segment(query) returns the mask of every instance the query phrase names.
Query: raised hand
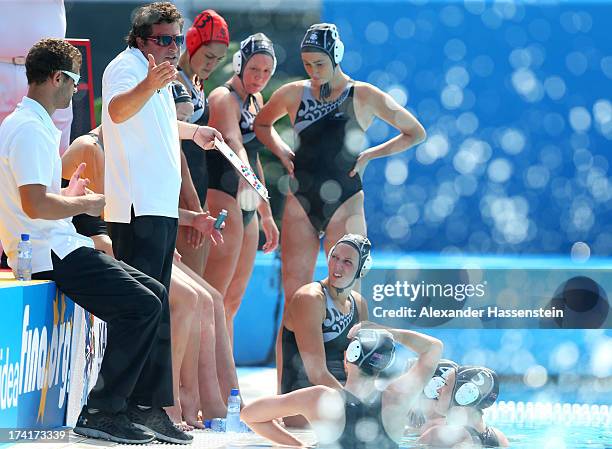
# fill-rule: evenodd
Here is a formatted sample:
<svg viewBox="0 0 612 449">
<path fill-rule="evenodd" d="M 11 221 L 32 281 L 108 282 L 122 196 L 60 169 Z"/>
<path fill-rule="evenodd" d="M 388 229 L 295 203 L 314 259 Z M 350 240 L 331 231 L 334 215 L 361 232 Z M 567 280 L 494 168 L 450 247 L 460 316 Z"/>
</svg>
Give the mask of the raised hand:
<svg viewBox="0 0 612 449">
<path fill-rule="evenodd" d="M 149 54 L 148 57 L 148 72 L 144 81 L 150 90 L 156 90 L 164 88 L 169 83 L 175 79 L 178 73 L 176 69 L 170 62 L 166 61 L 158 65 L 157 65 L 153 55 Z"/>
<path fill-rule="evenodd" d="M 68 196 L 81 196 L 87 194 L 87 187 L 90 182 L 88 178 L 81 178 L 81 174 L 82 174 L 86 167 L 86 163 L 82 162 L 77 168 L 70 178 L 69 185 L 62 192 L 63 195 Z"/>
</svg>

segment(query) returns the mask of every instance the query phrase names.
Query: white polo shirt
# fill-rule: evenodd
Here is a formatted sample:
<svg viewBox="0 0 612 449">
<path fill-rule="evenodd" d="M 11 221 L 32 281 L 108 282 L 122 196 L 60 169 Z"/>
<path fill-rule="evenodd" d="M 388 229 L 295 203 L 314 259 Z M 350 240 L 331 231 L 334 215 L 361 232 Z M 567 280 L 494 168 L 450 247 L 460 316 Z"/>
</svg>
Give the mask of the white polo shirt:
<svg viewBox="0 0 612 449">
<path fill-rule="evenodd" d="M 103 74 L 102 87 L 103 104 L 102 111 L 102 123 L 104 131 L 105 151 L 105 193 L 106 197 L 105 220 L 111 222 L 130 223 L 132 205 L 136 216 L 151 215 L 178 218 L 178 204 L 181 181 L 180 164 L 180 148 L 176 112 L 169 86 L 155 93 L 136 114 L 124 122 L 117 124 L 112 121 L 108 112 L 108 105 L 114 97 L 135 87 L 146 77 L 149 63 L 139 49 L 129 47 L 108 64 Z"/>
<path fill-rule="evenodd" d="M 63 258 L 78 248 L 85 246 L 94 247 L 92 240 L 77 233 L 70 218 L 55 220 L 31 219 L 22 211 L 19 187 L 25 185 L 38 184 L 46 186 L 48 193 L 61 194 L 61 179 L 62 165 L 58 150 L 61 133 L 54 125 L 49 115 L 40 103 L 25 96 L 15 111 L 6 118 L 0 127 L 0 183 L 2 190 L 0 197 L 0 239 L 7 255 L 9 265 L 15 269 L 17 265 L 17 247 L 22 233 L 29 233 L 33 248 L 32 261 L 32 273 L 52 270 L 51 249 L 58 257 Z"/>
</svg>

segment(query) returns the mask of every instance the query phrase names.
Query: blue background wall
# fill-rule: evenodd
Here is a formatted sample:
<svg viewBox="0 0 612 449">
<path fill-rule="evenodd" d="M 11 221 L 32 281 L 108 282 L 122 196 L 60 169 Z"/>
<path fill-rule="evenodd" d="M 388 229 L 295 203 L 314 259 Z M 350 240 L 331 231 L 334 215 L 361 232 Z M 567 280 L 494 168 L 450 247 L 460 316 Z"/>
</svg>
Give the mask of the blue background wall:
<svg viewBox="0 0 612 449">
<path fill-rule="evenodd" d="M 608 155 L 612 137 L 612 40 L 608 37 L 612 5 L 608 2 L 530 2 L 524 5 L 507 2 L 349 1 L 323 1 L 322 20 L 336 23 L 347 50 L 342 67 L 353 78 L 367 81 L 390 93 L 413 111 L 428 131 L 428 141 L 418 148 L 395 157 L 371 162 L 365 175 L 367 230 L 377 248 L 454 252 L 558 252 L 568 254 L 576 241 L 585 241 L 593 254 L 608 255 L 612 246 L 612 188 Z M 393 130 L 379 121 L 369 131 L 370 144 L 377 144 L 395 134 Z"/>
</svg>

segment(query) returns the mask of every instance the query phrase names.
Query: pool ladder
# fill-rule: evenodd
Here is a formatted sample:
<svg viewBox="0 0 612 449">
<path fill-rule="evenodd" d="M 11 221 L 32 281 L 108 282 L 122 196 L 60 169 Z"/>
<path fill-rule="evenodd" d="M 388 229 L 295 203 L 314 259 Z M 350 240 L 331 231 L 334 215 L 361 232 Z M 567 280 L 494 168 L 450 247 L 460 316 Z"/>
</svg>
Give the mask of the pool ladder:
<svg viewBox="0 0 612 449">
<path fill-rule="evenodd" d="M 493 423 L 540 424 L 563 424 L 567 426 L 596 427 L 612 428 L 612 407 L 607 405 L 559 403 L 510 401 L 501 401 L 484 410 L 485 419 Z"/>
</svg>

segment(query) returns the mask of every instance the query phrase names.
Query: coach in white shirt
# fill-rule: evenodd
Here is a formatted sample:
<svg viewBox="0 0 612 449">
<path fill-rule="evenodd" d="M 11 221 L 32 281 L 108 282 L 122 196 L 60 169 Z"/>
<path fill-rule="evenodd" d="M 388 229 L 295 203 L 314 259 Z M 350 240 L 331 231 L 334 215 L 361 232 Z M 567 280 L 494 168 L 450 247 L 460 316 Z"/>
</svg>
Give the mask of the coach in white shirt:
<svg viewBox="0 0 612 449">
<path fill-rule="evenodd" d="M 107 201 L 105 216 L 116 257 L 158 280 L 168 288 L 178 227 L 178 206 L 181 181 L 180 146 L 179 139 L 193 139 L 201 148 L 222 134 L 211 128 L 178 121 L 169 83 L 177 76 L 176 66 L 183 40 L 182 30 L 183 18 L 172 3 L 153 3 L 139 8 L 133 18 L 128 40 L 128 47 L 109 63 L 103 75 L 102 90 L 103 99 L 102 118 L 105 141 L 105 192 Z"/>
<path fill-rule="evenodd" d="M 168 343 L 159 338 L 162 303 L 167 302 L 167 293 L 162 284 L 137 270 L 94 249 L 92 240 L 77 233 L 69 218 L 78 214 L 100 215 L 104 204 L 104 196 L 87 190 L 88 180 L 79 178 L 86 165 L 81 164 L 71 179 L 68 187 L 62 191 L 60 185 L 62 164 L 58 151 L 60 134 L 51 121 L 52 112 L 69 104 L 79 79 L 81 56 L 77 49 L 62 39 L 43 39 L 34 45 L 28 53 L 25 64 L 29 87 L 27 95 L 15 111 L 6 118 L 0 127 L 0 184 L 3 190 L 0 196 L 0 238 L 5 245 L 11 266 L 15 269 L 17 261 L 16 247 L 21 233 L 29 233 L 33 251 L 33 279 L 54 279 L 57 287 L 85 309 L 108 323 L 108 339 L 98 380 L 79 416 L 74 432 L 123 443 L 148 443 L 155 436 L 133 426 L 125 413 L 128 399 L 153 404 L 153 394 L 165 387 L 163 367 L 167 362 L 156 357 L 169 357 L 169 351 L 163 352 Z M 141 386 L 143 375 L 152 365 L 158 368 L 160 380 Z"/>
<path fill-rule="evenodd" d="M 102 121 L 105 143 L 105 192 L 107 203 L 105 215 L 115 257 L 156 279 L 169 289 L 172 266 L 178 228 L 178 208 L 181 179 L 180 148 L 179 139 L 192 139 L 203 148 L 216 137 L 222 139 L 221 133 L 212 128 L 178 121 L 169 83 L 177 77 L 176 67 L 183 38 L 182 31 L 183 19 L 175 6 L 170 2 L 150 3 L 136 10 L 128 37 L 128 47 L 109 63 L 104 72 L 102 84 Z M 153 404 L 131 401 L 128 406 L 128 416 L 132 421 L 152 430 L 156 435 L 165 431 L 154 428 L 161 419 L 165 422 L 170 421 L 162 407 L 173 404 L 171 365 L 170 357 L 157 357 L 156 361 L 167 360 L 167 365 L 149 367 L 149 378 L 140 379 L 137 389 L 163 380 L 166 387 L 155 392 Z M 159 339 L 168 342 L 167 351 L 170 355 L 170 312 L 168 302 L 163 302 L 162 307 Z M 177 434 L 172 442 L 188 442 Z M 152 412 L 141 407 L 152 405 Z M 162 351 L 161 346 L 157 346 L 155 351 Z"/>
</svg>

